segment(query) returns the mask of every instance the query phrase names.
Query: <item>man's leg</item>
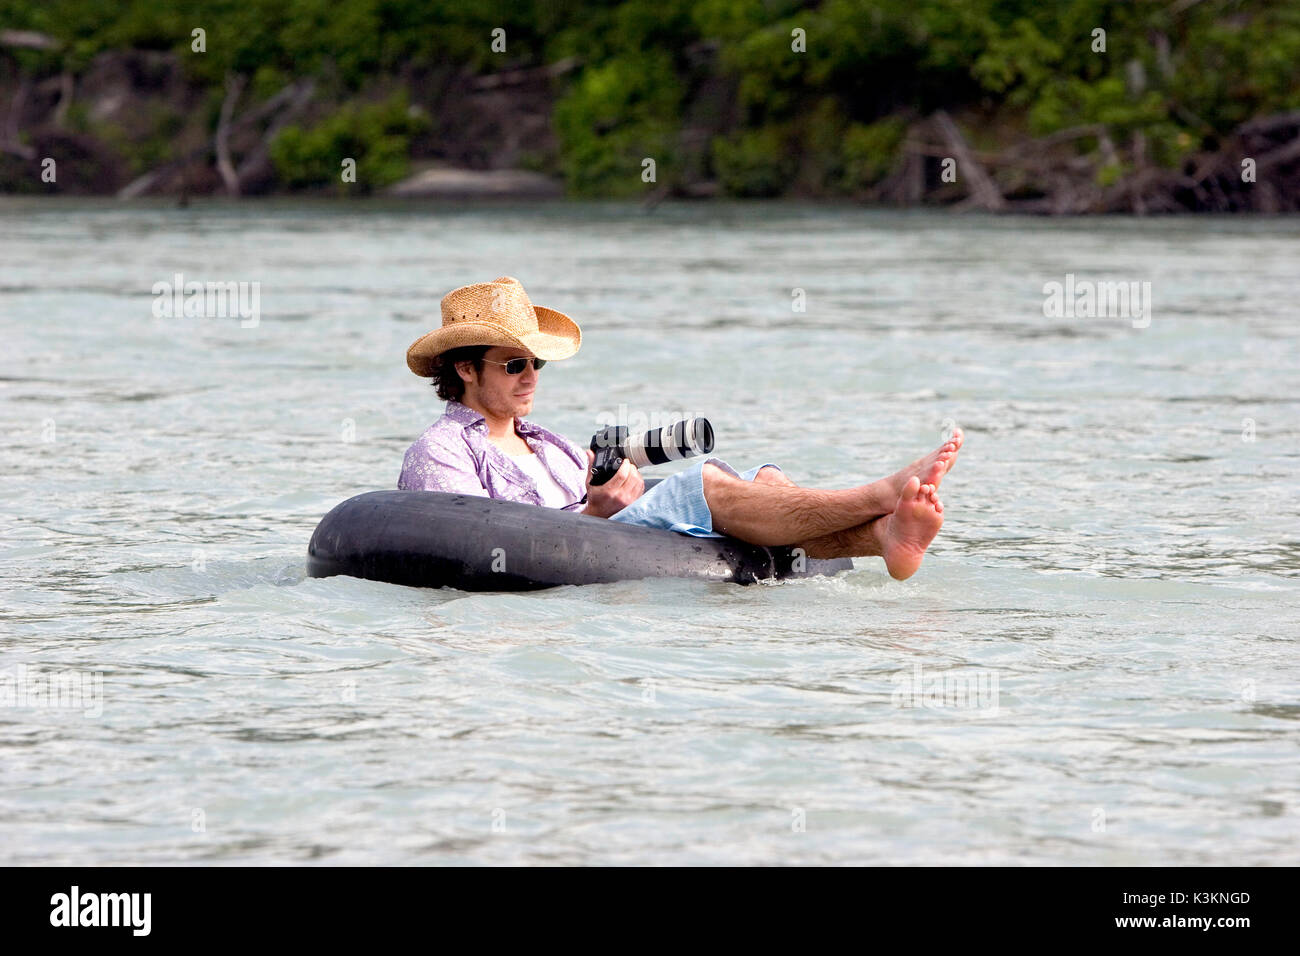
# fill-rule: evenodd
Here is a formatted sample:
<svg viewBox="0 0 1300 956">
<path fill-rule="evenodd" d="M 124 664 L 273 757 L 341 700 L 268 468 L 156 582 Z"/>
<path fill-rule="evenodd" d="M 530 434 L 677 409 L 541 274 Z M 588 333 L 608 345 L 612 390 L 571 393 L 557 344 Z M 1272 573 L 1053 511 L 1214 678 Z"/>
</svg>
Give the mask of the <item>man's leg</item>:
<svg viewBox="0 0 1300 956">
<path fill-rule="evenodd" d="M 770 466 L 765 466 L 758 471 L 753 480 L 757 482 L 789 487 L 797 487 L 796 483 L 791 480 L 778 468 Z"/>
<path fill-rule="evenodd" d="M 823 490 L 779 485 L 770 481 L 746 481 L 725 472 L 710 463 L 702 468 L 703 492 L 716 532 L 764 546 L 787 544 L 856 526 L 870 519 L 893 511 L 898 497 L 886 479 L 846 490 Z M 771 473 L 772 469 L 762 469 L 759 474 Z"/>
<path fill-rule="evenodd" d="M 917 459 L 893 475 L 872 484 L 878 489 L 885 488 L 885 501 L 895 501 L 895 496 L 900 495 L 911 477 L 915 476 L 924 484 L 933 484 L 937 490 L 943 478 L 952 467 L 964 442 L 964 431 L 954 426 L 951 436 L 939 447 L 932 452 Z M 760 469 L 754 477 L 753 482 L 788 487 L 799 487 L 782 471 L 776 467 L 767 466 Z M 893 508 L 889 507 L 879 512 L 879 517 L 891 513 Z"/>
<path fill-rule="evenodd" d="M 943 509 L 934 484 L 923 484 L 914 475 L 904 486 L 891 513 L 873 517 L 856 525 L 819 535 L 802 538 L 789 538 L 811 558 L 882 556 L 892 577 L 902 580 L 915 573 L 926 550 L 941 526 Z M 744 485 L 765 485 L 775 491 L 788 493 L 814 491 L 800 488 L 777 469 L 761 468 L 753 482 L 741 482 L 711 465 L 704 468 L 706 500 L 714 517 L 714 529 L 722 530 L 709 491 L 711 482 L 707 476 L 710 469 L 726 480 Z M 719 507 L 729 507 L 732 496 L 724 492 L 719 498 Z M 746 540 L 739 534 L 724 532 Z M 766 544 L 770 542 L 750 541 L 757 544 Z"/>
<path fill-rule="evenodd" d="M 912 477 L 935 488 L 954 461 L 964 438 L 959 429 L 952 440 L 888 478 L 846 490 L 802 489 L 776 468 L 761 468 L 752 481 L 745 481 L 707 463 L 702 470 L 703 490 L 716 532 L 768 547 L 813 539 L 860 525 L 895 511 L 901 492 Z"/>
<path fill-rule="evenodd" d="M 809 558 L 829 558 L 871 556 L 880 556 L 883 550 L 881 538 L 888 515 L 881 515 L 853 527 L 796 543 L 795 547 L 802 548 Z M 784 472 L 775 468 L 765 467 L 758 472 L 753 481 L 792 488 L 798 486 Z"/>
</svg>

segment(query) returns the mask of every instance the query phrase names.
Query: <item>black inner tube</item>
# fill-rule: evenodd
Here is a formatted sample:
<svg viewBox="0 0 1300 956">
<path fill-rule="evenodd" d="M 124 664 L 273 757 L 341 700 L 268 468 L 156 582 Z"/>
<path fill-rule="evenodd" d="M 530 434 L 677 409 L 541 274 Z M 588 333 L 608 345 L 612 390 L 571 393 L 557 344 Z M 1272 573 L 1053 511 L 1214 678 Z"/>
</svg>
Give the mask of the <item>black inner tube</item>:
<svg viewBox="0 0 1300 956">
<path fill-rule="evenodd" d="M 521 503 L 428 491 L 373 491 L 343 501 L 320 520 L 308 548 L 308 574 L 313 577 L 345 575 L 418 587 L 451 587 L 476 591 L 516 591 L 570 584 L 588 584 L 649 577 L 694 577 L 739 583 L 829 574 L 853 568 L 851 559 L 814 560 L 789 547 L 762 548 L 730 538 L 702 538 Z"/>
</svg>

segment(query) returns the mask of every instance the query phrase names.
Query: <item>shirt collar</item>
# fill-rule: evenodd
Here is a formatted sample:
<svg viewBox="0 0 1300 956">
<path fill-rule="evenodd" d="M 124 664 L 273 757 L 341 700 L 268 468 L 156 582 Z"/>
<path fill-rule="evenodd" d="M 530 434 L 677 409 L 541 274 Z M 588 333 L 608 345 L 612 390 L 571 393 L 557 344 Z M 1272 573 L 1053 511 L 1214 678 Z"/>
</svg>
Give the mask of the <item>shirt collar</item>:
<svg viewBox="0 0 1300 956">
<path fill-rule="evenodd" d="M 445 413 L 448 418 L 466 427 L 471 427 L 485 422 L 485 417 L 480 413 L 453 398 L 446 403 Z M 540 435 L 539 427 L 523 419 L 515 419 L 516 430 L 522 435 Z"/>
<path fill-rule="evenodd" d="M 483 415 L 456 400 L 452 399 L 447 402 L 444 413 L 447 417 L 460 424 L 468 426 L 485 420 Z"/>
</svg>

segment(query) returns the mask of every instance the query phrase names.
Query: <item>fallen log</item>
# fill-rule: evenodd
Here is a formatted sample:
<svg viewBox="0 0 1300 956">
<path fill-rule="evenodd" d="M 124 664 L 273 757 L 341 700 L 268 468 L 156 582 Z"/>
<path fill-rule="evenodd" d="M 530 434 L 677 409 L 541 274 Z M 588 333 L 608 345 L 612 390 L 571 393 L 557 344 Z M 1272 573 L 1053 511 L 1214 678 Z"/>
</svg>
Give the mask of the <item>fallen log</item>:
<svg viewBox="0 0 1300 956">
<path fill-rule="evenodd" d="M 971 205 L 991 211 L 998 211 L 1005 208 L 1005 199 L 992 179 L 972 154 L 964 138 L 948 114 L 940 109 L 933 115 L 932 119 L 939 133 L 951 148 L 959 169 L 971 186 L 969 198 L 959 205 Z"/>
<path fill-rule="evenodd" d="M 1292 162 L 1300 158 L 1300 135 L 1282 147 L 1259 156 L 1256 161 L 1256 171 L 1263 171 Z"/>
<path fill-rule="evenodd" d="M 470 85 L 475 90 L 487 90 L 519 85 L 560 76 L 580 67 L 583 62 L 575 56 L 569 56 L 548 65 L 504 71 L 475 78 Z"/>
<path fill-rule="evenodd" d="M 52 37 L 36 31 L 20 30 L 0 30 L 0 45 L 21 48 L 41 50 L 51 50 L 59 47 L 59 42 Z"/>
<path fill-rule="evenodd" d="M 1238 135 L 1267 134 L 1279 129 L 1284 129 L 1290 127 L 1300 127 L 1300 110 L 1254 118 L 1241 124 L 1236 131 Z"/>
</svg>

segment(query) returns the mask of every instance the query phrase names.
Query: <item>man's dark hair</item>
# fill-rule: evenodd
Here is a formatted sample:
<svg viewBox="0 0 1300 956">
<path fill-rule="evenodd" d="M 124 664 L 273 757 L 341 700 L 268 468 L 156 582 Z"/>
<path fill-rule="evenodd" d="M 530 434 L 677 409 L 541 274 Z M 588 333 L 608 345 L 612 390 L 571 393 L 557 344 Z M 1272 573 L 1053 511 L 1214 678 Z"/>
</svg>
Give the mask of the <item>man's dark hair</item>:
<svg viewBox="0 0 1300 956">
<path fill-rule="evenodd" d="M 464 393 L 464 382 L 454 367 L 457 362 L 472 361 L 477 372 L 481 373 L 483 368 L 483 359 L 490 346 L 479 345 L 456 348 L 443 353 L 437 357 L 432 375 L 432 385 L 436 388 L 439 398 L 445 400 L 462 400 Z"/>
</svg>

